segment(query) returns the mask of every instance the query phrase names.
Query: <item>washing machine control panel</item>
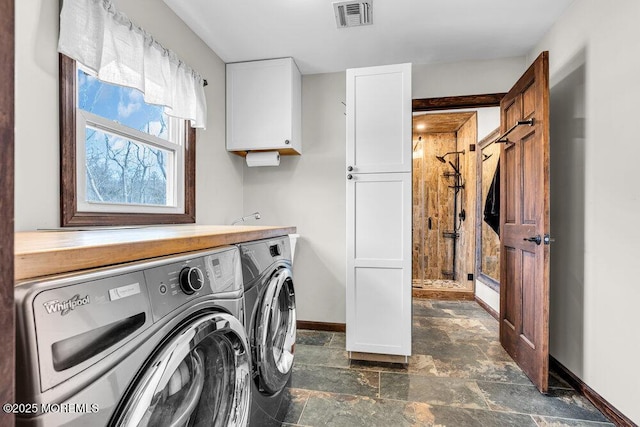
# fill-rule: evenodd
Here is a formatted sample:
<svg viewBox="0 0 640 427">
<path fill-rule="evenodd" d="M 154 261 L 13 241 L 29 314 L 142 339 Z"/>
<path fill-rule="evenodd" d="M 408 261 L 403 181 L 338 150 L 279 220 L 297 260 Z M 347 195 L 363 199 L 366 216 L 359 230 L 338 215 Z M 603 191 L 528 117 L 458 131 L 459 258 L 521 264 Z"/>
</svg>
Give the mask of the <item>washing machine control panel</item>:
<svg viewBox="0 0 640 427">
<path fill-rule="evenodd" d="M 151 306 L 154 322 L 181 306 L 200 297 L 214 294 L 228 297 L 235 292 L 242 291 L 242 279 L 238 248 L 219 249 L 201 255 L 188 258 L 144 270 L 144 274 L 151 301 Z"/>
<path fill-rule="evenodd" d="M 204 257 L 197 257 L 145 270 L 144 273 L 151 301 L 154 322 L 163 317 L 175 309 L 194 299 L 211 293 L 208 278 L 203 272 L 205 268 Z"/>
<path fill-rule="evenodd" d="M 179 283 L 182 290 L 185 294 L 190 295 L 201 290 L 204 284 L 204 277 L 201 269 L 198 266 L 188 267 L 183 267 L 179 274 Z"/>
</svg>

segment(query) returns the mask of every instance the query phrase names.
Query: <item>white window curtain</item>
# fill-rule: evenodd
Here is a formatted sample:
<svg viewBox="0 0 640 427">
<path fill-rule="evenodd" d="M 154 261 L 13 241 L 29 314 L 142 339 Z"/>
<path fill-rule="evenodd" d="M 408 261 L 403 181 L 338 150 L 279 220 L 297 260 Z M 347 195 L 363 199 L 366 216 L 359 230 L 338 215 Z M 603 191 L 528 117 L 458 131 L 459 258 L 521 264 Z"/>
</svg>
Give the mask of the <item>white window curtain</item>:
<svg viewBox="0 0 640 427">
<path fill-rule="evenodd" d="M 122 13 L 117 11 L 111 0 L 64 0 L 60 18 L 60 31 L 58 51 L 81 63 L 96 73 L 100 80 L 137 89 L 144 93 L 145 102 L 152 104 L 164 105 L 166 114 L 183 119 L 190 120 L 193 127 L 206 128 L 206 102 L 204 90 L 204 78 L 183 62 L 171 51 L 165 48 L 149 34 L 134 24 Z"/>
</svg>

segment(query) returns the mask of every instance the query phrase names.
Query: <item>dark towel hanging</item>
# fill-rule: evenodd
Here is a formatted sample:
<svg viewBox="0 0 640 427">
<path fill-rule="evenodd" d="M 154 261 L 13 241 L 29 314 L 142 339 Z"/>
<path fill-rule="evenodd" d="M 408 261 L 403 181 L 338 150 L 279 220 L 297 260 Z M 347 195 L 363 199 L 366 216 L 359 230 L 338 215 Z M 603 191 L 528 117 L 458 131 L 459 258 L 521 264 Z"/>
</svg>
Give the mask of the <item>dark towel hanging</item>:
<svg viewBox="0 0 640 427">
<path fill-rule="evenodd" d="M 491 185 L 486 198 L 484 208 L 484 220 L 489 226 L 492 229 L 499 235 L 500 213 L 500 163 L 498 161 Z"/>
</svg>

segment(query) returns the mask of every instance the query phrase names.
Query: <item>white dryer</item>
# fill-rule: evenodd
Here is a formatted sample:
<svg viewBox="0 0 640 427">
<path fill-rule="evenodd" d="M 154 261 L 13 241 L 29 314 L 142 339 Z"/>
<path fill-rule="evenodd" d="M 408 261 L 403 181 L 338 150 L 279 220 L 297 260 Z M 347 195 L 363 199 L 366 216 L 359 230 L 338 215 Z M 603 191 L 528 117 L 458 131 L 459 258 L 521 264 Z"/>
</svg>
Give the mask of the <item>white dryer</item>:
<svg viewBox="0 0 640 427">
<path fill-rule="evenodd" d="M 31 404 L 34 410 L 17 418 L 17 425 L 42 426 L 98 426 L 103 425 L 146 426 L 243 426 L 247 424 L 251 405 L 249 344 L 244 328 L 244 297 L 239 252 L 234 246 L 200 252 L 23 283 L 16 287 L 17 335 L 16 395 L 18 403 Z"/>
</svg>

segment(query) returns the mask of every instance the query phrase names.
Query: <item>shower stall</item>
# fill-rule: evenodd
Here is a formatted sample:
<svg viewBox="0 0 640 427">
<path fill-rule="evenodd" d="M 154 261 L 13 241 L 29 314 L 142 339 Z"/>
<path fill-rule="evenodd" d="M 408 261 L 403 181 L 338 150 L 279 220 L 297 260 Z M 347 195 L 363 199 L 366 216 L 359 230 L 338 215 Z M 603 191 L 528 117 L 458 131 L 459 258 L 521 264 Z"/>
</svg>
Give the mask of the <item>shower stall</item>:
<svg viewBox="0 0 640 427">
<path fill-rule="evenodd" d="M 474 209 L 468 204 L 466 190 L 474 188 L 473 174 L 468 169 L 466 159 L 470 153 L 466 150 L 467 142 L 475 138 L 475 116 L 471 117 L 470 113 L 450 113 L 446 114 L 431 115 L 428 119 L 436 123 L 444 123 L 451 128 L 444 128 L 427 123 L 426 128 L 422 128 L 423 119 L 414 118 L 413 163 L 413 279 L 414 289 L 418 288 L 430 290 L 468 290 L 467 274 L 469 270 L 467 263 L 474 255 L 468 253 L 466 241 L 472 234 L 468 228 L 474 221 L 465 221 Z M 468 121 L 472 122 L 466 126 L 473 129 L 473 136 L 466 137 L 464 125 Z M 461 130 L 465 135 L 460 135 Z"/>
</svg>

